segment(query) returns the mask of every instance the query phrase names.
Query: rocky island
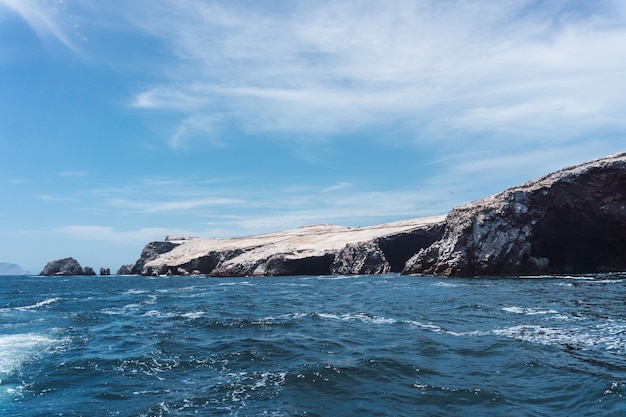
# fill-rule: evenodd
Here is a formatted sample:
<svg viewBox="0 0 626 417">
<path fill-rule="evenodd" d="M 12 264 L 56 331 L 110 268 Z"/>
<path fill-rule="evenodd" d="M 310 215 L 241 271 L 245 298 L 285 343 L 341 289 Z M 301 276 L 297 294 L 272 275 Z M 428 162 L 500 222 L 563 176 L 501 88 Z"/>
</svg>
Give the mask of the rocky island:
<svg viewBox="0 0 626 417">
<path fill-rule="evenodd" d="M 96 275 L 94 269 L 88 266 L 82 267 L 78 261 L 71 257 L 61 259 L 48 262 L 39 275 L 42 276 L 92 276 Z"/>
<path fill-rule="evenodd" d="M 132 266 L 127 268 L 132 274 L 153 275 L 177 275 L 204 274 L 212 276 L 269 276 L 347 274 L 372 274 L 402 271 L 407 260 L 421 249 L 429 246 L 443 235 L 445 217 L 439 216 L 357 228 L 327 225 L 317 225 L 279 232 L 241 238 L 224 239 L 190 238 L 170 236 L 163 242 L 153 242 L 146 245 L 139 260 Z"/>
<path fill-rule="evenodd" d="M 221 239 L 175 236 L 169 236 L 164 241 L 147 243 L 136 263 L 120 267 L 118 274 L 162 275 L 267 276 L 349 274 L 379 274 L 393 272 L 449 276 L 526 275 L 589 273 L 626 271 L 626 153 L 620 153 L 558 171 L 489 197 L 452 209 L 448 215 L 402 221 L 366 227 L 348 227 L 328 225 L 317 225 L 279 232 L 240 238 Z M 41 274 L 65 274 L 68 268 L 58 270 L 47 266 Z"/>
</svg>

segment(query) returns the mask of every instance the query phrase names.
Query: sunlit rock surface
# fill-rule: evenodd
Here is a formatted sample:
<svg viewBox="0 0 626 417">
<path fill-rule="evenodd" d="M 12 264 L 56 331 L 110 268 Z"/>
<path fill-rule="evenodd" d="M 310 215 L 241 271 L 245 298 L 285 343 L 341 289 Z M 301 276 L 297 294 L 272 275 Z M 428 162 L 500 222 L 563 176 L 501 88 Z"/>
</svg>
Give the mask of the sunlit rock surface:
<svg viewBox="0 0 626 417">
<path fill-rule="evenodd" d="M 443 232 L 443 216 L 437 216 L 366 227 L 348 227 L 328 225 L 317 225 L 279 232 L 241 238 L 221 239 L 170 237 L 164 242 L 153 242 L 148 244 L 133 268 L 133 272 L 145 275 L 173 275 L 204 274 L 214 276 L 270 276 L 347 274 L 400 272 L 409 258 L 415 253 L 440 238 Z"/>
</svg>

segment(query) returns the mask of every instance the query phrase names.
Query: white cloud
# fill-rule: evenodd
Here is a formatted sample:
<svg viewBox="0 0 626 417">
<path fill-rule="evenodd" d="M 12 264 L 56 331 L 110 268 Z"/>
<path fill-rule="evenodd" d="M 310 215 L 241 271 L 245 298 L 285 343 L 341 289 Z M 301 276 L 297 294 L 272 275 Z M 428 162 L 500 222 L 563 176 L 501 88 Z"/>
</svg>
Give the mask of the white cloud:
<svg viewBox="0 0 626 417">
<path fill-rule="evenodd" d="M 79 240 L 104 241 L 114 243 L 122 243 L 129 244 L 146 243 L 150 241 L 163 240 L 167 234 L 175 234 L 188 235 L 186 231 L 178 229 L 154 228 L 144 228 L 136 230 L 124 231 L 116 230 L 112 227 L 92 225 L 67 225 L 56 229 L 52 231 L 61 237 L 66 238 Z"/>
<path fill-rule="evenodd" d="M 335 184 L 324 189 L 323 192 L 331 192 L 345 189 L 351 186 L 351 183 L 343 181 L 336 184 Z"/>
<path fill-rule="evenodd" d="M 136 95 L 135 106 L 146 108 L 176 108 L 186 111 L 199 126 L 206 116 L 212 133 L 219 128 L 214 116 L 220 113 L 221 121 L 232 120 L 253 131 L 284 133 L 334 133 L 413 120 L 414 128 L 430 126 L 429 134 L 441 136 L 447 132 L 436 124 L 450 122 L 454 126 L 498 133 L 512 125 L 539 133 L 545 128 L 562 129 L 569 136 L 575 129 L 593 130 L 620 114 L 626 100 L 621 87 L 626 67 L 626 32 L 622 14 L 615 13 L 611 2 L 602 2 L 598 7 L 580 11 L 570 2 L 541 3 L 532 1 L 514 2 L 343 2 L 295 3 L 282 13 L 273 14 L 256 6 L 246 10 L 232 4 L 185 1 L 169 4 L 174 12 L 166 16 L 148 11 L 136 23 L 151 35 L 164 39 L 180 59 L 167 74 L 168 81 Z M 173 144 L 187 134 L 190 119 L 186 117 L 173 137 Z"/>
<path fill-rule="evenodd" d="M 46 202 L 75 202 L 76 200 L 75 198 L 64 196 L 49 194 L 41 194 L 36 196 L 36 198 Z"/>
<path fill-rule="evenodd" d="M 18 12 L 39 33 L 49 33 L 74 50 L 70 19 L 117 31 L 123 23 L 133 31 L 139 30 L 162 42 L 171 55 L 171 60 L 153 68 L 152 83 L 129 99 L 130 105 L 146 111 L 167 111 L 179 115 L 178 126 L 169 128 L 169 145 L 178 149 L 200 139 L 221 146 L 223 130 L 234 124 L 252 134 L 269 134 L 273 137 L 326 137 L 347 132 L 366 132 L 374 128 L 398 128 L 406 138 L 424 141 L 445 139 L 467 144 L 463 128 L 493 136 L 511 134 L 509 139 L 542 141 L 558 135 L 570 137 L 603 131 L 608 123 L 611 129 L 624 129 L 622 110 L 626 104 L 624 91 L 626 68 L 626 14 L 623 2 L 607 0 L 588 3 L 563 0 L 548 2 L 532 0 L 494 2 L 458 0 L 443 1 L 295 1 L 269 7 L 266 3 L 250 3 L 179 0 L 145 3 L 107 4 L 87 1 L 69 6 L 60 1 L 0 0 L 4 5 Z"/>
<path fill-rule="evenodd" d="M 203 208 L 225 206 L 238 206 L 243 204 L 242 200 L 230 198 L 215 197 L 184 199 L 177 197 L 176 192 L 167 196 L 168 200 L 165 201 L 161 200 L 157 201 L 153 200 L 133 200 L 122 198 L 111 198 L 106 201 L 106 205 L 122 210 L 123 212 L 142 213 L 152 213 L 167 212 L 186 211 Z"/>
<path fill-rule="evenodd" d="M 61 0 L 42 1 L 36 0 L 0 0 L 0 6 L 4 6 L 12 10 L 21 16 L 32 28 L 39 36 L 52 36 L 67 47 L 77 53 L 81 53 L 78 47 L 78 41 L 83 38 L 77 30 L 76 24 L 71 23 L 65 10 L 65 2 Z"/>
</svg>

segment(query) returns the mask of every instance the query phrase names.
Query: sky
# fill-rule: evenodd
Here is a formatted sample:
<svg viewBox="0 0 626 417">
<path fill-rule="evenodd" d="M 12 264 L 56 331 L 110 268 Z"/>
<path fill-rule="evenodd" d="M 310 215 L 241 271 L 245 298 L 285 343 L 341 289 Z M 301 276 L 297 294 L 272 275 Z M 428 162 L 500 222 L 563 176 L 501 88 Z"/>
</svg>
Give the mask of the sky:
<svg viewBox="0 0 626 417">
<path fill-rule="evenodd" d="M 172 234 L 208 237 L 237 237 L 322 223 L 361 226 L 447 213 L 452 207 L 476 200 L 564 167 L 626 150 L 626 1 L 504 0 L 215 1 L 193 0 L 0 0 L 0 261 L 15 263 L 37 274 L 49 260 L 72 256 L 85 266 L 112 268 L 135 262 L 145 244 Z"/>
</svg>

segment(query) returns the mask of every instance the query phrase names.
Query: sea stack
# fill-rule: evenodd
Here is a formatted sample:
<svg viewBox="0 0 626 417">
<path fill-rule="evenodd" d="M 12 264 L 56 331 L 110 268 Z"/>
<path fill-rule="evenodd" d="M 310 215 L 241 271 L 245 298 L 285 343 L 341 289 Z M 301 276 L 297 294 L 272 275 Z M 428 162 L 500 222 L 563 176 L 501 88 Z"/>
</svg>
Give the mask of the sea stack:
<svg viewBox="0 0 626 417">
<path fill-rule="evenodd" d="M 84 270 L 80 264 L 73 257 L 70 257 L 61 259 L 48 262 L 39 275 L 42 276 L 69 276 L 82 275 L 84 274 Z"/>
</svg>

